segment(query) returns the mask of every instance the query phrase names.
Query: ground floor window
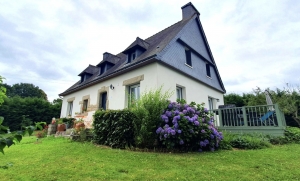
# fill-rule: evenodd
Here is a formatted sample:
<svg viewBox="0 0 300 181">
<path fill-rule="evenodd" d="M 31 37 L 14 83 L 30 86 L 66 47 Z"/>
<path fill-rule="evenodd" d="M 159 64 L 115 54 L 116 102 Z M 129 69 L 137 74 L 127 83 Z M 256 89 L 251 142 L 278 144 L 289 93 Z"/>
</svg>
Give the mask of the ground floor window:
<svg viewBox="0 0 300 181">
<path fill-rule="evenodd" d="M 83 101 L 82 112 L 86 112 L 87 111 L 88 103 L 88 99 L 84 100 Z"/>
<path fill-rule="evenodd" d="M 129 86 L 129 102 L 130 104 L 134 103 L 134 101 L 140 98 L 140 84 L 136 84 L 136 85 Z"/>
<path fill-rule="evenodd" d="M 182 94 L 183 96 L 182 92 L 182 88 L 177 86 L 176 89 L 177 99 L 181 99 L 179 100 L 183 99 L 183 98 Z"/>
<path fill-rule="evenodd" d="M 105 111 L 106 109 L 107 95 L 107 92 L 102 92 L 100 95 L 101 100 L 100 101 L 99 106 L 100 104 L 100 108 L 104 109 Z"/>
<path fill-rule="evenodd" d="M 208 98 L 209 110 L 213 110 L 214 108 L 213 102 L 213 98 L 210 97 Z"/>
<path fill-rule="evenodd" d="M 73 101 L 69 102 L 68 101 L 67 114 L 68 116 L 72 116 L 73 105 Z"/>
</svg>

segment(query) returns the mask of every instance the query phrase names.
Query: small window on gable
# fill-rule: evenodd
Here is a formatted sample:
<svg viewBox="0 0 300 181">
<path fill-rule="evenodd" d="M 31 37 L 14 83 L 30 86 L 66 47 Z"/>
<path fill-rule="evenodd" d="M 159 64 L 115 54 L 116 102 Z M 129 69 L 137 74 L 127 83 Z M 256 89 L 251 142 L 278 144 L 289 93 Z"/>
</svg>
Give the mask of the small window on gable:
<svg viewBox="0 0 300 181">
<path fill-rule="evenodd" d="M 182 88 L 177 86 L 176 89 L 177 99 L 181 99 L 179 100 L 183 99 L 182 92 Z"/>
<path fill-rule="evenodd" d="M 206 75 L 209 77 L 211 77 L 210 66 L 209 64 L 206 64 Z"/>
<path fill-rule="evenodd" d="M 191 53 L 192 52 L 188 49 L 185 49 L 186 60 L 186 64 L 190 66 L 192 66 Z"/>
</svg>

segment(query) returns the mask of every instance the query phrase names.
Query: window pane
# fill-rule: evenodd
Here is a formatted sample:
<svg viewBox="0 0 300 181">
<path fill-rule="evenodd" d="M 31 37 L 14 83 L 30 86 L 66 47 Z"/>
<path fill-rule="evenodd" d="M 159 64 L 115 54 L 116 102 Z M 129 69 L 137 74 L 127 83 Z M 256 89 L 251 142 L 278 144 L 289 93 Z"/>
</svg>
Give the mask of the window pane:
<svg viewBox="0 0 300 181">
<path fill-rule="evenodd" d="M 177 99 L 182 99 L 182 88 L 178 87 L 176 87 Z"/>
</svg>

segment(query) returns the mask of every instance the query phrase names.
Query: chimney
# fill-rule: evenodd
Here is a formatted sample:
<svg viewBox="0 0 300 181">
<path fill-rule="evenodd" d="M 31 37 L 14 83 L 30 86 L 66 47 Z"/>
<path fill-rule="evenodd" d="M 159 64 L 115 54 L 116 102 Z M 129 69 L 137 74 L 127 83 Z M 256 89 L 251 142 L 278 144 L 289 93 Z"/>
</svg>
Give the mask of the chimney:
<svg viewBox="0 0 300 181">
<path fill-rule="evenodd" d="M 181 7 L 182 11 L 182 20 L 188 19 L 192 17 L 195 13 L 199 16 L 200 14 L 196 8 L 195 8 L 191 2 L 190 2 L 185 5 Z"/>
<path fill-rule="evenodd" d="M 111 54 L 107 52 L 106 52 L 104 53 L 103 54 L 103 60 L 104 60 Z"/>
</svg>

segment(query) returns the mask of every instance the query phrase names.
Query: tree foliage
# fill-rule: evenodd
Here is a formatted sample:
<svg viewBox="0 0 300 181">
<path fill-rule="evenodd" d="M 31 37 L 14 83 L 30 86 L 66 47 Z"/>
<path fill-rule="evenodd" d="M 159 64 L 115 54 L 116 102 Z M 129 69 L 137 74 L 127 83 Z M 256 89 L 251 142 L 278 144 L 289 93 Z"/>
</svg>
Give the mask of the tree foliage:
<svg viewBox="0 0 300 181">
<path fill-rule="evenodd" d="M 287 122 L 288 125 L 295 126 L 294 122 L 298 124 L 295 124 L 299 126 L 300 126 L 300 117 L 299 113 L 300 109 L 300 87 L 296 88 L 289 86 L 286 87 L 282 89 L 277 88 L 274 90 L 272 90 L 268 88 L 266 89 L 269 93 L 274 104 L 277 103 L 282 111 L 284 112 Z M 266 98 L 263 90 L 261 90 L 258 86 L 256 90 L 255 88 L 251 93 L 244 93 L 242 96 L 237 94 L 232 94 L 224 95 L 224 100 L 225 104 L 236 104 L 237 107 L 241 107 L 243 101 L 244 105 L 242 106 L 247 106 L 266 105 Z M 291 118 L 293 121 L 289 120 Z"/>
<path fill-rule="evenodd" d="M 3 84 L 3 79 L 4 79 L 1 75 L 0 77 L 0 106 L 4 101 L 5 96 L 6 98 L 6 89 L 3 85 L 2 82 Z"/>
<path fill-rule="evenodd" d="M 19 130 L 23 126 L 28 126 L 34 123 L 43 121 L 44 122 L 50 123 L 53 117 L 58 117 L 60 116 L 61 104 L 53 104 L 45 100 L 45 99 L 33 97 L 22 98 L 17 96 L 9 98 L 5 98 L 3 105 L 0 108 L 0 115 L 4 117 L 5 117 L 5 119 L 3 123 L 3 125 L 10 127 L 11 130 Z"/>
<path fill-rule="evenodd" d="M 41 98 L 47 100 L 47 94 L 41 89 L 39 87 L 29 83 L 18 83 L 20 84 L 15 84 L 11 86 L 6 84 L 4 84 L 4 85 L 7 90 L 6 94 L 7 94 L 8 98 L 9 97 L 19 96 L 23 98 L 30 97 L 34 97 Z"/>
</svg>

